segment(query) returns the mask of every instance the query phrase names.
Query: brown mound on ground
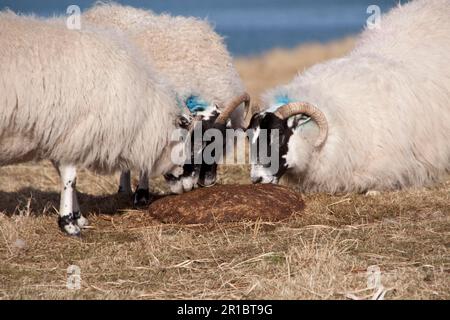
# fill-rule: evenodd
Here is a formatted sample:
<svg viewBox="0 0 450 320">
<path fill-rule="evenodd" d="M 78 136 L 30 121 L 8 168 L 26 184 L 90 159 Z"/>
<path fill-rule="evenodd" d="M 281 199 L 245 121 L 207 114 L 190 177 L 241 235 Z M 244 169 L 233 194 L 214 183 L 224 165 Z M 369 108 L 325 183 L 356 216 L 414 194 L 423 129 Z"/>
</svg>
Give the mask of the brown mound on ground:
<svg viewBox="0 0 450 320">
<path fill-rule="evenodd" d="M 304 203 L 300 194 L 287 187 L 283 186 L 268 184 L 261 184 L 257 185 L 219 185 L 209 188 L 202 188 L 180 195 L 167 196 L 152 203 L 149 208 L 150 214 L 159 220 L 166 223 L 200 224 L 214 222 L 224 222 L 255 221 L 259 219 L 270 222 L 283 220 L 304 209 Z"/>
</svg>

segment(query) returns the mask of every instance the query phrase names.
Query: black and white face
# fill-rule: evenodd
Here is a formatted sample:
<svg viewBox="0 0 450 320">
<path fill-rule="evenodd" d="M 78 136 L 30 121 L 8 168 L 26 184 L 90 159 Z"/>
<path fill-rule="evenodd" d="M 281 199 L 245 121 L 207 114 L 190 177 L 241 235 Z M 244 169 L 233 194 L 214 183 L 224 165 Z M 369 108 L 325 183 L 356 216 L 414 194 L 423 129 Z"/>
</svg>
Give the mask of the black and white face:
<svg viewBox="0 0 450 320">
<path fill-rule="evenodd" d="M 281 119 L 273 113 L 267 112 L 256 114 L 252 117 L 249 127 L 247 132 L 250 142 L 253 157 L 252 161 L 251 176 L 252 183 L 277 183 L 282 175 L 286 172 L 288 165 L 286 161 L 286 157 L 288 152 L 289 141 L 293 133 L 294 123 L 291 121 Z"/>
<path fill-rule="evenodd" d="M 197 143 L 195 134 L 191 134 L 190 161 L 183 166 L 183 172 L 180 176 L 175 176 L 171 174 L 166 175 L 165 177 L 173 193 L 182 193 L 190 190 L 198 186 L 206 187 L 214 185 L 216 181 L 217 163 L 208 164 L 204 162 L 203 151 L 210 145 L 214 143 L 214 138 L 209 141 L 204 141 L 203 137 L 206 131 L 210 129 L 214 129 L 219 130 L 225 137 L 226 125 L 216 124 L 215 122 L 220 113 L 216 107 L 208 112 L 197 113 L 201 122 L 201 147 Z M 217 155 L 213 154 L 212 156 L 220 157 L 223 155 Z M 224 141 L 223 150 L 225 150 L 226 146 Z M 201 164 L 198 160 L 201 155 Z"/>
<path fill-rule="evenodd" d="M 203 154 L 204 150 L 216 142 L 213 136 L 210 141 L 203 141 L 202 154 L 202 163 L 200 166 L 200 173 L 198 181 L 199 186 L 206 187 L 212 186 L 216 183 L 217 175 L 217 162 L 211 163 L 207 163 L 204 161 L 205 157 Z M 216 108 L 212 113 L 202 118 L 202 135 L 204 135 L 206 131 L 212 129 L 220 131 L 223 138 L 226 134 L 226 125 L 214 123 L 220 114 Z M 214 149 L 211 156 L 217 159 L 221 159 L 226 148 L 226 143 L 225 139 L 222 139 L 223 144 L 221 149 Z M 215 154 L 216 150 L 222 154 Z"/>
<path fill-rule="evenodd" d="M 199 174 L 196 172 L 194 167 L 187 164 L 181 165 L 173 167 L 173 170 L 169 171 L 164 175 L 165 179 L 168 184 L 170 189 L 173 193 L 180 194 L 186 191 L 189 191 L 193 189 L 196 183 Z M 189 130 L 191 126 L 193 119 L 187 115 L 183 115 L 178 118 L 178 129 Z M 185 142 L 182 142 L 180 148 L 181 149 L 185 149 Z M 184 159 L 187 160 L 188 156 Z"/>
<path fill-rule="evenodd" d="M 182 169 L 177 173 L 172 172 L 164 175 L 165 179 L 169 186 L 171 191 L 176 194 L 182 194 L 183 192 L 187 192 L 195 188 L 198 180 L 199 172 L 195 165 L 186 164 L 179 168 Z"/>
</svg>

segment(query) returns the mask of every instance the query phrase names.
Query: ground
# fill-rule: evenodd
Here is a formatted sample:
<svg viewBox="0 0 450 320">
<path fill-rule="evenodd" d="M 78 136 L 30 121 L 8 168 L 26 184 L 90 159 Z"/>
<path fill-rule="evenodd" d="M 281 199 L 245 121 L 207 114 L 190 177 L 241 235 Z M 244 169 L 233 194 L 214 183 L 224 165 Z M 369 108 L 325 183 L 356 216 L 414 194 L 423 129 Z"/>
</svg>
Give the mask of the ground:
<svg viewBox="0 0 450 320">
<path fill-rule="evenodd" d="M 276 223 L 253 222 L 207 225 L 167 225 L 153 219 L 143 210 L 132 209 L 128 198 L 116 196 L 118 176 L 101 176 L 82 170 L 78 182 L 82 210 L 93 227 L 84 231 L 81 239 L 67 237 L 60 232 L 56 223 L 59 182 L 55 171 L 48 162 L 0 167 L 0 299 L 90 299 L 200 299 L 204 298 L 259 299 L 343 299 L 372 298 L 378 289 L 371 287 L 374 277 L 370 270 L 379 270 L 380 280 L 385 290 L 385 299 L 450 299 L 450 180 L 429 188 L 383 193 L 371 196 L 353 194 L 332 196 L 325 194 L 304 195 L 307 209 L 287 221 Z M 316 62 L 344 54 L 354 45 L 352 39 L 324 45 L 308 45 L 290 51 L 276 50 L 261 57 L 238 59 L 236 64 L 252 95 L 256 96 L 266 88 L 289 80 L 296 72 Z M 229 166 L 220 170 L 220 183 L 249 183 L 247 166 Z M 77 277 L 68 273 L 68 266 L 80 271 L 80 288 L 76 289 Z M 159 178 L 153 185 L 156 192 L 167 191 Z M 67 288 L 68 282 L 76 287 L 72 290 Z"/>
</svg>

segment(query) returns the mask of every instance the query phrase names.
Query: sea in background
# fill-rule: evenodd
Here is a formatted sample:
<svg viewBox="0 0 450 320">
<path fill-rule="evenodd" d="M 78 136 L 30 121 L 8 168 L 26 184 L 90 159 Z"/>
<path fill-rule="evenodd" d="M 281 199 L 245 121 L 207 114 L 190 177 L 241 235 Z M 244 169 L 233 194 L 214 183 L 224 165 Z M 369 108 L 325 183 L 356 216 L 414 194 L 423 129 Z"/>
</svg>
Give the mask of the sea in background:
<svg viewBox="0 0 450 320">
<path fill-rule="evenodd" d="M 258 54 L 277 47 L 290 48 L 306 42 L 324 42 L 359 33 L 363 28 L 370 14 L 366 12 L 369 5 L 378 5 L 383 13 L 398 4 L 400 0 L 248 0 L 119 0 L 115 2 L 142 8 L 150 9 L 158 13 L 164 12 L 176 15 L 186 15 L 206 18 L 214 25 L 217 32 L 224 36 L 229 50 L 236 56 L 246 56 Z M 82 10 L 91 6 L 96 0 L 50 0 L 46 1 L 26 0 L 0 0 L 0 9 L 7 7 L 15 12 L 28 13 L 34 13 L 47 16 L 57 14 L 65 14 L 66 9 L 69 5 L 78 4 Z"/>
</svg>

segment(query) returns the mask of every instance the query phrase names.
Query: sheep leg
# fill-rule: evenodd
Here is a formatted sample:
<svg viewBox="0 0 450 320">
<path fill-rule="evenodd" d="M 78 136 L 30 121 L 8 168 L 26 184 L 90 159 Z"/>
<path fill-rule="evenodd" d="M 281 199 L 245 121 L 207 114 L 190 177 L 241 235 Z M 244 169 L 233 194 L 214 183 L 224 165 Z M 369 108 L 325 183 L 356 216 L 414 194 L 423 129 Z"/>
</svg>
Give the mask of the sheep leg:
<svg viewBox="0 0 450 320">
<path fill-rule="evenodd" d="M 81 211 L 79 205 L 76 189 L 76 178 L 75 178 L 73 183 L 72 202 L 72 206 L 73 210 L 72 211 L 77 224 L 80 228 L 82 228 L 88 225 L 88 221 L 85 217 L 81 215 Z M 52 162 L 52 163 L 61 179 L 62 179 L 60 166 L 57 162 L 53 161 Z M 60 207 L 60 212 L 62 212 L 61 209 Z M 63 188 L 64 190 L 64 186 L 63 184 Z M 76 171 L 75 174 L 76 176 Z M 61 198 L 62 200 L 62 195 Z"/>
<path fill-rule="evenodd" d="M 137 206 L 144 206 L 148 204 L 150 202 L 151 198 L 149 190 L 149 182 L 147 173 L 141 171 L 140 174 L 139 183 L 134 194 L 134 205 Z"/>
<path fill-rule="evenodd" d="M 77 225 L 81 228 L 88 226 L 88 221 L 81 213 L 77 196 L 76 183 L 76 177 L 73 184 L 73 190 L 72 194 L 73 198 L 72 202 L 73 204 L 73 215 L 76 221 Z"/>
<path fill-rule="evenodd" d="M 121 172 L 119 188 L 118 193 L 130 194 L 131 195 L 132 194 L 131 181 L 131 174 L 129 170 L 125 170 Z"/>
<path fill-rule="evenodd" d="M 80 227 L 78 224 L 78 220 L 80 220 L 80 224 L 86 225 L 87 221 L 80 213 L 77 199 L 75 194 L 76 180 L 76 167 L 69 165 L 60 165 L 58 167 L 62 182 L 61 200 L 59 214 L 59 218 L 58 223 L 60 228 L 69 235 L 78 236 L 80 235 Z M 73 210 L 75 209 L 79 210 L 76 212 Z"/>
</svg>

